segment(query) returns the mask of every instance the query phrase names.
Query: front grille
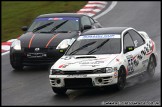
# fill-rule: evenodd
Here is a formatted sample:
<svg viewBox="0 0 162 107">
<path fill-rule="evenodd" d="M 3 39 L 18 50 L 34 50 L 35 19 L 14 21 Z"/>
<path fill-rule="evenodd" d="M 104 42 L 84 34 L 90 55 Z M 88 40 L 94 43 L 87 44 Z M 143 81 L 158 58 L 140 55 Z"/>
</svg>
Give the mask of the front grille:
<svg viewBox="0 0 162 107">
<path fill-rule="evenodd" d="M 93 70 L 84 70 L 80 71 L 64 71 L 64 75 L 77 74 L 93 74 Z"/>
<path fill-rule="evenodd" d="M 66 89 L 67 88 L 77 88 L 88 87 L 92 87 L 93 85 L 92 86 L 92 82 L 91 78 L 67 78 L 65 79 L 64 80 Z"/>
</svg>

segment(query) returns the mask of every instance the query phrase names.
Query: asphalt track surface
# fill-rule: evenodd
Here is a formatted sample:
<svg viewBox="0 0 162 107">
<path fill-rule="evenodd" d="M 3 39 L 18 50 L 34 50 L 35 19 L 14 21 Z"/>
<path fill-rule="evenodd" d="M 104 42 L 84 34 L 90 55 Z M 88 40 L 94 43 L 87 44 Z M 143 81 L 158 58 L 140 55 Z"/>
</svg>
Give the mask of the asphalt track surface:
<svg viewBox="0 0 162 107">
<path fill-rule="evenodd" d="M 159 57 L 158 64 L 156 68 L 155 75 L 153 79 L 149 81 L 144 78 L 140 77 L 129 79 L 125 89 L 121 91 L 117 91 L 113 89 L 113 87 L 106 88 L 102 89 L 93 89 L 71 90 L 67 90 L 67 95 L 61 96 L 54 94 L 51 88 L 48 77 L 49 75 L 49 68 L 43 67 L 27 67 L 22 71 L 14 71 L 10 64 L 9 59 L 9 54 L 2 56 L 1 65 L 1 77 L 2 77 L 1 81 L 2 85 L 1 92 L 2 93 L 1 97 L 2 105 L 100 105 L 104 102 L 113 101 L 159 101 L 161 105 L 161 101 L 161 72 L 161 66 L 160 68 L 161 62 L 161 43 L 160 39 L 161 33 L 161 11 L 160 13 L 161 7 L 160 2 L 118 2 L 116 6 L 108 13 L 101 17 L 97 19 L 105 27 L 110 27 L 125 26 L 132 27 L 138 30 L 142 30 L 147 32 L 151 38 L 155 41 L 157 50 Z"/>
</svg>

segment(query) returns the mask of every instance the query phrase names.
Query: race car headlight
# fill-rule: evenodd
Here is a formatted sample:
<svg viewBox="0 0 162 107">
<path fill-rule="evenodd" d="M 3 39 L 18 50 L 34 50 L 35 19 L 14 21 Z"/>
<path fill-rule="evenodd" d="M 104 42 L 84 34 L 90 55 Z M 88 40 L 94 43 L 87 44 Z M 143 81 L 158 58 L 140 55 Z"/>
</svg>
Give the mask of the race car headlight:
<svg viewBox="0 0 162 107">
<path fill-rule="evenodd" d="M 57 49 L 64 49 L 68 48 L 69 44 L 68 46 L 68 40 L 66 39 L 62 41 L 56 48 Z"/>
<path fill-rule="evenodd" d="M 110 67 L 106 67 L 105 69 L 107 74 L 108 73 L 114 72 L 112 71 L 114 70 Z"/>
<path fill-rule="evenodd" d="M 57 69 L 50 69 L 50 75 L 63 75 L 65 73 L 61 70 Z"/>
<path fill-rule="evenodd" d="M 12 46 L 14 50 L 21 50 L 21 41 L 20 40 L 16 40 L 11 44 L 11 48 Z"/>
<path fill-rule="evenodd" d="M 110 67 L 105 67 L 107 68 L 102 68 L 96 69 L 92 72 L 94 73 L 110 73 L 114 70 Z"/>
<path fill-rule="evenodd" d="M 60 46 L 61 49 L 66 49 L 68 46 L 69 45 L 65 43 L 61 45 Z"/>
</svg>

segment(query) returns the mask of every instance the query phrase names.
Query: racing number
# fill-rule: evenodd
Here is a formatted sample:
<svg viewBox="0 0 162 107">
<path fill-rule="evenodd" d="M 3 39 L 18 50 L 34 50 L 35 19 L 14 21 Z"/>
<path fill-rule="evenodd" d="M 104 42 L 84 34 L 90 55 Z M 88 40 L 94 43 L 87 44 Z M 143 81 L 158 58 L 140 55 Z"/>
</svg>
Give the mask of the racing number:
<svg viewBox="0 0 162 107">
<path fill-rule="evenodd" d="M 134 72 L 133 63 L 133 59 L 134 58 L 130 57 L 128 59 L 127 57 L 128 63 L 128 74 L 132 74 Z"/>
</svg>

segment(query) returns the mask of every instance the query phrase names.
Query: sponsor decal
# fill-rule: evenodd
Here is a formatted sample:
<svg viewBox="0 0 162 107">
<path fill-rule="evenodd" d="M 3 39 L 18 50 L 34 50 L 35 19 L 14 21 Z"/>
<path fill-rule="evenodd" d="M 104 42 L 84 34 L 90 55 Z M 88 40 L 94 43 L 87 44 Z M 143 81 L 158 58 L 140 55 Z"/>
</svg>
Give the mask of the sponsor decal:
<svg viewBox="0 0 162 107">
<path fill-rule="evenodd" d="M 118 72 L 116 72 L 118 71 L 114 72 L 114 77 L 117 78 L 118 76 Z"/>
<path fill-rule="evenodd" d="M 71 63 L 67 63 L 67 65 L 79 63 L 80 64 L 93 64 L 91 66 L 95 64 L 100 64 L 105 62 L 103 61 L 105 61 L 110 57 L 106 57 L 104 58 L 97 58 L 99 59 L 95 58 L 97 59 L 91 59 L 90 61 L 90 59 L 79 61 L 78 61 Z M 68 60 L 72 58 L 70 57 L 65 57 L 66 58 L 63 60 Z"/>
<path fill-rule="evenodd" d="M 106 34 L 102 35 L 89 35 L 81 36 L 76 40 L 85 39 L 107 39 L 116 38 L 120 38 L 120 35 L 114 34 Z"/>
<path fill-rule="evenodd" d="M 127 66 L 128 70 L 128 75 L 133 73 L 134 72 L 133 61 L 133 55 L 128 55 L 130 56 L 126 56 L 128 61 L 128 68 Z"/>
<path fill-rule="evenodd" d="M 63 64 L 58 67 L 59 68 L 65 68 L 69 65 L 65 64 Z"/>
<path fill-rule="evenodd" d="M 141 60 L 143 57 L 142 55 L 137 55 L 137 59 Z"/>
<path fill-rule="evenodd" d="M 41 21 L 54 20 L 72 20 L 79 21 L 79 18 L 67 17 L 56 17 L 52 18 L 38 18 L 34 20 L 37 21 Z"/>
<path fill-rule="evenodd" d="M 135 59 L 133 62 L 135 66 L 138 66 L 139 62 L 139 61 Z"/>
<path fill-rule="evenodd" d="M 153 41 L 149 41 L 149 44 L 148 42 L 142 51 L 141 50 L 141 55 L 146 56 L 144 55 L 149 55 L 153 52 L 154 48 L 154 44 Z"/>
<path fill-rule="evenodd" d="M 153 52 L 154 48 L 154 44 L 153 41 L 151 41 L 152 45 L 152 48 L 150 44 L 149 46 L 150 52 L 149 52 L 145 55 L 149 55 Z"/>
<path fill-rule="evenodd" d="M 79 62 L 79 64 L 100 64 L 105 62 L 103 61 L 94 61 L 96 62 L 91 61 L 93 62 L 87 61 L 83 62 Z"/>
</svg>

